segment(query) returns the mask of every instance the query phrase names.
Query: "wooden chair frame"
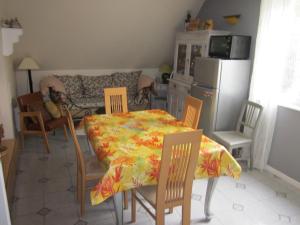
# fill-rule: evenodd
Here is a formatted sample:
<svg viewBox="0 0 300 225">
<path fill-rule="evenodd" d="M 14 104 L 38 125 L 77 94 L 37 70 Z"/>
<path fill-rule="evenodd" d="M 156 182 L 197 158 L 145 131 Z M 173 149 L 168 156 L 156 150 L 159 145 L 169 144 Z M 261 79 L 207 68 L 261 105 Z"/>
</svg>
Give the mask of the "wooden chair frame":
<svg viewBox="0 0 300 225">
<path fill-rule="evenodd" d="M 92 175 L 87 174 L 86 170 L 86 166 L 85 157 L 84 157 L 79 143 L 77 137 L 75 130 L 74 124 L 72 118 L 72 116 L 68 109 L 66 109 L 66 112 L 70 129 L 72 138 L 75 146 L 77 162 L 77 198 L 80 202 L 80 212 L 81 216 L 83 216 L 85 211 L 85 194 L 87 187 L 87 182 L 90 181 L 99 180 L 104 174 L 104 172 L 99 161 L 99 173 Z M 96 159 L 97 160 L 96 156 L 92 156 Z"/>
<path fill-rule="evenodd" d="M 127 113 L 128 111 L 127 91 L 127 88 L 125 87 L 118 87 L 114 88 L 106 88 L 104 89 L 105 103 L 105 108 L 106 114 L 119 113 Z M 127 192 L 123 192 L 124 196 L 124 208 L 127 209 L 128 207 L 128 194 Z"/>
<path fill-rule="evenodd" d="M 106 114 L 119 113 L 127 113 L 128 111 L 127 92 L 127 88 L 125 87 L 119 87 L 115 88 L 105 88 L 104 90 L 105 102 L 105 106 Z"/>
<path fill-rule="evenodd" d="M 185 104 L 183 114 L 182 120 L 184 123 L 186 125 L 194 129 L 197 129 L 199 123 L 202 106 L 203 103 L 202 100 L 195 98 L 191 96 L 187 96 L 185 100 Z"/>
<path fill-rule="evenodd" d="M 42 115 L 40 111 L 37 111 L 33 112 L 20 112 L 19 114 L 20 126 L 21 132 L 20 130 L 20 135 L 22 144 L 22 148 L 24 148 L 24 144 L 25 140 L 24 140 L 25 135 L 38 135 L 42 136 L 45 144 L 47 153 L 50 153 L 50 149 L 49 145 L 48 136 L 47 136 L 50 131 L 46 131 L 43 120 Z M 36 118 L 38 122 L 41 129 L 42 130 L 28 130 L 26 126 L 25 121 L 26 118 L 30 118 L 32 119 Z M 65 135 L 66 140 L 68 140 L 67 130 L 65 125 L 63 125 L 64 137 Z M 61 114 L 62 115 L 63 115 L 63 111 L 61 107 L 59 105 L 59 110 Z"/>
<path fill-rule="evenodd" d="M 254 169 L 253 168 L 253 138 L 257 130 L 257 126 L 260 120 L 261 115 L 263 110 L 262 106 L 256 103 L 249 101 L 244 101 L 242 106 L 236 127 L 235 131 L 217 131 L 213 133 L 213 136 L 215 140 L 225 146 L 231 154 L 233 149 L 244 148 L 249 147 L 250 153 L 250 170 Z M 233 132 L 250 140 L 246 143 L 234 144 L 229 144 L 225 138 L 221 138 L 220 134 L 224 134 L 232 132 Z M 248 135 L 249 131 L 250 129 L 251 131 L 250 135 Z"/>
<path fill-rule="evenodd" d="M 137 196 L 136 192 L 141 194 L 141 190 L 143 187 L 132 190 L 132 222 L 136 222 L 136 201 L 138 201 L 156 221 L 156 225 L 164 225 L 164 219 L 165 209 L 169 209 L 178 206 L 182 205 L 182 225 L 190 225 L 191 201 L 192 186 L 193 182 L 195 169 L 199 154 L 202 132 L 203 131 L 197 130 L 198 131 L 170 134 L 165 136 L 164 139 L 158 184 L 155 189 L 156 199 L 155 203 L 148 202 L 155 210 L 155 214 L 151 212 L 141 199 Z"/>
<path fill-rule="evenodd" d="M 236 127 L 236 131 L 242 134 L 242 135 L 246 135 L 241 131 L 245 129 L 251 129 L 252 131 L 250 137 L 252 138 L 255 134 L 257 129 L 257 125 L 260 119 L 262 112 L 263 107 L 260 105 L 256 103 L 249 101 L 245 101 L 242 106 L 242 108 L 239 117 Z"/>
</svg>

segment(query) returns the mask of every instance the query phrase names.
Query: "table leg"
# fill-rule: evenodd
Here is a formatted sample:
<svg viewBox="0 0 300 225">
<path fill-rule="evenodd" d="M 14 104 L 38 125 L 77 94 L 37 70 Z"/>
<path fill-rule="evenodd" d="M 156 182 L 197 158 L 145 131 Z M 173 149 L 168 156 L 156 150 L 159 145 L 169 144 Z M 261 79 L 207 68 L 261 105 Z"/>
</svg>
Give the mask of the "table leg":
<svg viewBox="0 0 300 225">
<path fill-rule="evenodd" d="M 217 178 L 209 178 L 208 181 L 206 193 L 205 199 L 204 212 L 205 216 L 205 220 L 209 221 L 210 220 L 212 215 L 210 209 L 210 205 L 212 196 L 217 182 Z"/>
<path fill-rule="evenodd" d="M 88 138 L 88 136 L 86 136 L 87 140 L 88 148 L 91 154 L 91 155 L 95 156 L 95 151 L 94 153 L 93 148 Z"/>
<path fill-rule="evenodd" d="M 119 192 L 117 193 L 113 196 L 115 212 L 116 213 L 117 225 L 123 225 L 123 193 L 121 192 Z"/>
</svg>

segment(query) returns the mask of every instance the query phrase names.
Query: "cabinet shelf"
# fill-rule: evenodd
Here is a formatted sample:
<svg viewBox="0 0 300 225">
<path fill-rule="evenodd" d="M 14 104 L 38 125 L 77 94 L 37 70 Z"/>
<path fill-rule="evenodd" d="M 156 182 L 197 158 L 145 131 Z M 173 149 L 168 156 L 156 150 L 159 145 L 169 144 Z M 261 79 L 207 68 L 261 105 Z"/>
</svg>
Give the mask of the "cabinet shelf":
<svg viewBox="0 0 300 225">
<path fill-rule="evenodd" d="M 23 34 L 23 29 L 19 28 L 1 28 L 2 38 L 2 42 L 3 54 L 4 56 L 8 56 L 12 54 L 13 52 L 13 47 L 14 43 L 20 42 L 19 41 L 20 36 Z"/>
</svg>

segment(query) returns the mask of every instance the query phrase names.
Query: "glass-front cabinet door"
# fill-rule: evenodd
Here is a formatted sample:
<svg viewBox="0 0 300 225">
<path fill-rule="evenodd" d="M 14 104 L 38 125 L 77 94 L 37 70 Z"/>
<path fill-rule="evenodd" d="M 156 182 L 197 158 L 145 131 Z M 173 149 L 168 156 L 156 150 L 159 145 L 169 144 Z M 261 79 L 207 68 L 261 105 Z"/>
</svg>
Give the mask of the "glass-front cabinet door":
<svg viewBox="0 0 300 225">
<path fill-rule="evenodd" d="M 179 74 L 183 75 L 185 74 L 186 66 L 187 47 L 187 44 L 185 43 L 178 43 L 177 46 L 177 54 L 176 69 L 176 73 Z"/>
<path fill-rule="evenodd" d="M 189 69 L 189 74 L 190 76 L 194 76 L 194 70 L 196 57 L 202 57 L 202 44 L 198 44 L 192 43 L 194 44 L 191 44 L 190 52 Z"/>
</svg>

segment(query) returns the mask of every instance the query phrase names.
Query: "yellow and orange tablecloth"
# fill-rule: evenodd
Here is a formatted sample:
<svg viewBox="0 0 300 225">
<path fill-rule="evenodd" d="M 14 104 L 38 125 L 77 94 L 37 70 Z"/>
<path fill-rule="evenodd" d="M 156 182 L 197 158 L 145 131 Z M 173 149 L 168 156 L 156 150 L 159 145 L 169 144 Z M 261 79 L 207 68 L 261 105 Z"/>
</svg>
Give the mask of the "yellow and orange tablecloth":
<svg viewBox="0 0 300 225">
<path fill-rule="evenodd" d="M 166 112 L 161 110 L 148 110 L 142 111 L 109 115 L 93 115 L 85 117 L 84 122 L 89 140 L 99 160 L 105 164 L 107 171 L 105 175 L 91 191 L 91 201 L 93 205 L 98 204 L 118 192 L 128 190 L 135 187 L 146 185 L 152 185 L 157 183 L 163 140 L 164 135 L 171 133 L 189 131 L 193 130 L 182 123 Z M 195 173 L 195 178 L 202 178 L 217 177 L 223 175 L 238 178 L 241 172 L 241 167 L 224 147 L 203 135 L 199 155 L 198 164 Z"/>
</svg>

